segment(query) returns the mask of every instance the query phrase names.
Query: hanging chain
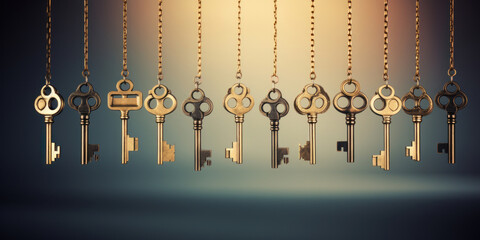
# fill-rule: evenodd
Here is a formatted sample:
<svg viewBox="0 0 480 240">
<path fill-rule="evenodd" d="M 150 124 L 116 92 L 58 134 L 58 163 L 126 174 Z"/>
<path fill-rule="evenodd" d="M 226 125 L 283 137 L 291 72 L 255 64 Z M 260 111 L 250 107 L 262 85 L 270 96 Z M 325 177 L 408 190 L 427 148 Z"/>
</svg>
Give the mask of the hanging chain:
<svg viewBox="0 0 480 240">
<path fill-rule="evenodd" d="M 311 59 L 310 61 L 311 65 L 310 80 L 313 81 L 316 79 L 315 66 L 315 52 L 314 48 L 315 44 L 314 35 L 314 19 L 315 11 L 314 0 L 311 0 L 311 23 L 310 44 L 311 49 L 310 51 L 311 55 Z"/>
<path fill-rule="evenodd" d="M 82 71 L 82 75 L 85 79 L 86 82 L 88 82 L 88 78 L 90 74 L 90 72 L 88 68 L 88 0 L 84 0 L 84 70 Z"/>
<path fill-rule="evenodd" d="M 241 0 L 238 0 L 238 18 L 237 31 L 238 29 L 237 38 L 237 68 L 236 79 L 237 79 L 239 83 L 242 77 L 241 64 Z"/>
<path fill-rule="evenodd" d="M 197 24 L 198 28 L 198 32 L 197 53 L 197 74 L 194 78 L 194 84 L 197 89 L 202 82 L 201 78 L 202 70 L 202 56 L 201 58 L 202 52 L 202 47 L 201 43 L 202 33 L 202 28 L 201 24 L 202 20 L 201 3 L 201 0 L 198 0 L 198 15 L 197 13 L 198 20 Z"/>
<path fill-rule="evenodd" d="M 274 89 L 275 88 L 275 84 L 277 84 L 279 80 L 277 74 L 277 0 L 274 0 L 274 42 L 274 47 L 273 51 L 274 55 L 273 66 L 273 73 L 271 77 L 271 80 L 273 84 Z"/>
<path fill-rule="evenodd" d="M 129 72 L 127 68 L 127 0 L 124 0 L 123 3 L 123 68 L 122 73 L 121 73 L 124 79 L 129 75 Z"/>
<path fill-rule="evenodd" d="M 352 1 L 350 0 L 348 0 L 348 11 L 347 15 L 348 19 L 347 24 L 347 29 L 348 35 L 347 33 L 348 41 L 347 45 L 348 49 L 348 61 L 347 74 L 347 78 L 350 82 L 351 85 L 352 81 Z"/>
<path fill-rule="evenodd" d="M 454 66 L 454 0 L 450 0 L 450 66 L 448 72 L 448 76 L 450 76 L 451 80 L 452 82 L 453 80 L 453 78 L 456 74 L 456 70 Z"/>
<path fill-rule="evenodd" d="M 383 79 L 386 83 L 387 87 L 388 85 L 389 76 L 388 73 L 388 0 L 384 0 L 384 68 Z"/>
<path fill-rule="evenodd" d="M 162 32 L 163 22 L 163 18 L 162 20 L 163 14 L 162 5 L 163 1 L 161 0 L 159 0 L 158 3 L 159 4 L 158 7 L 158 77 L 157 75 L 158 81 L 158 85 L 163 80 L 162 57 L 163 57 L 162 52 L 163 30 Z"/>
<path fill-rule="evenodd" d="M 45 80 L 47 85 L 49 85 L 51 80 L 51 0 L 48 0 L 46 10 L 47 17 L 46 30 L 46 71 Z"/>
<path fill-rule="evenodd" d="M 418 87 L 420 80 L 420 65 L 419 61 L 420 61 L 419 57 L 420 57 L 419 49 L 420 41 L 419 36 L 420 38 L 419 19 L 419 0 L 416 0 L 416 26 L 415 31 L 416 29 L 415 38 L 415 42 L 416 46 L 415 51 L 415 64 L 416 64 L 414 80 Z"/>
</svg>

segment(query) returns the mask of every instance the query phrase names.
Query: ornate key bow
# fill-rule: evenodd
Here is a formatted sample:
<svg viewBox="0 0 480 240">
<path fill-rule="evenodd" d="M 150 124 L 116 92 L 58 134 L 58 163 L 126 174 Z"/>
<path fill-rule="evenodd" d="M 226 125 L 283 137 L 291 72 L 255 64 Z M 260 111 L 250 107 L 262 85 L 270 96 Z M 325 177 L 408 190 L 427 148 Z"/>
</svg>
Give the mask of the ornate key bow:
<svg viewBox="0 0 480 240">
<path fill-rule="evenodd" d="M 244 84 L 240 83 L 233 85 L 230 89 L 229 88 L 226 97 L 225 95 L 224 104 L 224 108 L 229 112 L 237 116 L 242 116 L 253 108 L 254 104 L 254 100 L 252 96 L 250 95 L 250 91 Z M 229 107 L 228 102 L 232 99 L 236 100 L 235 101 L 235 107 Z M 246 107 L 243 103 L 245 99 L 249 99 L 249 103 Z M 235 92 L 236 88 L 241 88 L 241 92 L 238 94 Z"/>
<path fill-rule="evenodd" d="M 367 96 L 362 92 L 360 90 L 360 85 L 357 80 L 352 79 L 348 79 L 343 82 L 342 83 L 340 88 L 341 92 L 336 95 L 333 100 L 333 104 L 337 111 L 346 114 L 356 114 L 361 112 L 365 110 L 367 106 L 368 100 Z M 355 85 L 355 88 L 351 93 L 344 88 L 347 84 L 351 84 Z M 353 103 L 354 99 L 358 99 L 357 98 L 361 99 L 363 103 L 360 107 L 356 107 Z M 347 101 L 346 107 L 340 107 L 339 100 L 344 97 Z"/>
<path fill-rule="evenodd" d="M 410 115 L 415 115 L 424 116 L 430 114 L 433 110 L 433 102 L 431 98 L 426 92 L 426 91 L 423 87 L 419 85 L 414 85 L 409 91 L 406 95 L 402 97 L 402 107 L 407 114 Z M 414 104 L 413 108 L 408 108 L 406 104 L 408 100 L 413 100 Z M 428 107 L 426 108 L 422 108 L 421 105 L 421 101 L 423 100 L 427 100 L 428 102 Z M 415 90 L 417 90 L 421 91 L 421 95 L 417 96 L 419 94 L 415 94 Z"/>
<path fill-rule="evenodd" d="M 381 85 L 372 98 L 370 102 L 370 107 L 372 111 L 376 114 L 380 116 L 386 117 L 390 117 L 398 113 L 401 109 L 401 101 L 396 95 L 395 97 L 395 92 L 393 88 L 386 85 Z M 383 103 L 383 106 L 379 109 L 375 107 L 375 103 L 378 99 L 379 100 Z M 385 96 L 382 92 L 383 89 L 388 89 L 391 91 L 389 95 Z"/>
<path fill-rule="evenodd" d="M 43 86 L 40 92 L 40 95 L 35 99 L 34 104 L 35 109 L 39 114 L 43 115 L 47 118 L 51 118 L 56 115 L 60 114 L 64 107 L 64 101 L 62 97 L 52 85 L 48 84 Z M 52 109 L 55 100 L 56 102 L 56 107 Z M 47 88 L 49 89 L 47 92 Z"/>
<path fill-rule="evenodd" d="M 184 114 L 193 118 L 193 120 L 202 120 L 204 117 L 209 115 L 213 110 L 213 104 L 211 100 L 207 97 L 206 97 L 204 92 L 203 90 L 199 88 L 195 88 L 191 93 L 189 98 L 188 98 L 184 101 L 182 111 L 183 109 Z M 201 108 L 201 105 L 204 104 L 204 103 L 208 105 L 208 109 L 204 112 Z M 193 105 L 193 109 L 188 111 L 187 107 L 189 104 Z M 200 96 L 196 96 L 196 94 L 200 94 Z"/>
<path fill-rule="evenodd" d="M 283 117 L 288 114 L 289 110 L 289 105 L 287 101 L 282 97 L 282 95 L 281 91 L 275 88 L 274 88 L 270 90 L 265 99 L 263 99 L 259 107 L 262 114 L 263 115 L 267 117 L 272 121 L 276 121 L 277 122 Z M 279 112 L 278 107 L 279 105 L 283 105 L 284 107 L 285 108 L 283 112 Z M 270 106 L 270 110 L 266 111 L 264 108 L 265 104 Z M 276 98 L 272 97 L 272 94 L 277 94 Z"/>
<path fill-rule="evenodd" d="M 176 98 L 172 95 L 170 90 L 165 86 L 161 84 L 159 84 L 155 86 L 150 90 L 149 89 L 148 95 L 145 100 L 144 103 L 146 110 L 152 114 L 158 116 L 164 116 L 172 112 L 176 109 L 177 103 Z M 168 98 L 172 101 L 172 105 L 169 107 L 165 107 L 165 102 Z M 154 99 L 156 102 L 156 107 L 151 109 L 150 104 Z M 155 94 L 157 89 L 162 89 L 163 94 L 159 95 Z"/>
<path fill-rule="evenodd" d="M 456 114 L 456 112 L 462 109 L 466 106 L 468 102 L 468 98 L 466 97 L 465 93 L 461 91 L 460 87 L 457 82 L 453 81 L 449 81 L 451 82 L 447 82 L 443 87 L 443 91 L 442 89 L 437 95 L 436 94 L 435 101 L 438 107 L 444 110 L 449 114 Z M 453 86 L 451 85 L 455 86 L 455 90 L 454 91 L 450 91 L 447 86 Z M 444 104 L 442 102 L 441 98 L 447 98 L 448 102 Z M 459 99 L 458 98 L 462 99 L 460 104 L 455 101 L 455 99 Z"/>
<path fill-rule="evenodd" d="M 100 104 L 101 104 L 101 100 L 97 92 L 95 92 L 93 86 L 88 82 L 84 82 L 77 86 L 76 91 L 71 94 L 70 95 L 68 99 L 68 103 L 71 108 L 77 111 L 82 115 L 88 115 L 93 111 L 99 108 Z M 83 85 L 88 87 L 88 91 L 83 91 L 82 89 Z M 94 99 L 95 101 L 93 105 L 90 104 L 89 99 Z M 76 99 L 79 99 L 80 101 L 78 105 L 76 103 Z"/>
<path fill-rule="evenodd" d="M 313 83 L 306 85 L 303 89 L 302 93 L 300 93 L 295 99 L 294 106 L 296 110 L 299 114 L 305 115 L 306 114 L 311 115 L 315 115 L 323 113 L 327 111 L 330 105 L 330 100 L 328 95 L 320 85 Z M 308 103 L 306 107 L 302 107 L 301 100 L 306 99 Z M 318 107 L 316 103 L 320 98 L 323 102 L 322 106 Z M 308 90 L 309 88 L 313 88 L 314 92 L 309 94 Z"/>
</svg>

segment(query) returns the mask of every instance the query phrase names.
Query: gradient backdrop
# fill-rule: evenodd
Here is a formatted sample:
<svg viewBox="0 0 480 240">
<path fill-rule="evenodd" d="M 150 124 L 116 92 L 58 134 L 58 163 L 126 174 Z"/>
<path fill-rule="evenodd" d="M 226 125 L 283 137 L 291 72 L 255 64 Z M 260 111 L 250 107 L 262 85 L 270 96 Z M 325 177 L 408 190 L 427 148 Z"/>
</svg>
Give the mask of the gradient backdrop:
<svg viewBox="0 0 480 240">
<path fill-rule="evenodd" d="M 273 238 L 383 238 L 456 237 L 471 233 L 478 225 L 470 219 L 479 215 L 480 163 L 475 152 L 479 97 L 473 93 L 479 86 L 477 79 L 478 49 L 474 31 L 477 22 L 473 6 L 465 1 L 456 1 L 456 56 L 457 80 L 469 98 L 469 105 L 457 115 L 457 164 L 449 165 L 445 154 L 436 154 L 436 144 L 447 139 L 446 112 L 437 108 L 422 122 L 422 162 L 414 162 L 404 155 L 404 148 L 414 139 L 411 118 L 402 111 L 393 118 L 391 129 L 391 171 L 387 172 L 371 165 L 371 156 L 383 150 L 383 130 L 380 117 L 367 110 L 357 116 L 355 164 L 346 164 L 346 153 L 336 152 L 336 141 L 346 139 L 345 117 L 332 107 L 320 116 L 317 126 L 317 166 L 298 160 L 298 144 L 304 144 L 308 137 L 307 119 L 293 109 L 293 100 L 309 80 L 309 41 L 310 1 L 278 0 L 278 86 L 290 104 L 290 112 L 280 123 L 280 146 L 290 147 L 290 164 L 270 169 L 270 139 L 269 120 L 259 113 L 258 105 L 271 87 L 273 48 L 273 3 L 268 0 L 243 0 L 242 5 L 242 59 L 243 81 L 250 88 L 257 105 L 246 116 L 244 127 L 244 165 L 237 165 L 224 158 L 224 150 L 235 138 L 234 117 L 223 109 L 223 99 L 228 88 L 235 82 L 237 9 L 235 0 L 203 0 L 203 88 L 215 106 L 213 113 L 205 119 L 202 133 L 203 149 L 213 149 L 212 166 L 193 172 L 193 138 L 192 119 L 183 114 L 180 107 L 166 119 L 165 139 L 176 146 L 176 162 L 156 165 L 156 125 L 153 116 L 144 109 L 130 113 L 129 134 L 140 139 L 139 152 L 131 152 L 129 165 L 121 165 L 121 129 L 120 112 L 108 110 L 106 97 L 121 77 L 122 59 L 122 2 L 117 0 L 90 1 L 90 81 L 102 98 L 102 106 L 91 115 L 90 142 L 100 144 L 100 162 L 80 166 L 80 129 L 78 113 L 66 106 L 53 125 L 53 141 L 61 146 L 61 158 L 49 167 L 44 164 L 44 119 L 35 112 L 32 104 L 44 82 L 45 48 L 45 1 L 11 1 L 2 3 L 4 28 L 2 36 L 2 73 L 9 103 L 4 107 L 2 121 L 7 137 L 0 177 L 2 182 L 1 217 L 1 234 L 20 237 L 105 238 Z M 164 81 L 181 104 L 191 91 L 196 70 L 196 0 L 165 0 L 164 5 Z M 53 1 L 52 83 L 66 99 L 83 80 L 83 1 Z M 332 98 L 339 92 L 340 83 L 346 78 L 347 58 L 347 1 L 316 1 L 316 68 L 318 80 Z M 362 91 L 371 97 L 382 83 L 383 63 L 383 0 L 363 0 L 353 2 L 353 77 L 361 82 Z M 156 83 L 157 65 L 157 0 L 129 1 L 128 12 L 128 68 L 136 89 L 146 93 Z M 421 0 L 421 82 L 433 98 L 447 80 L 446 72 L 449 63 L 448 0 Z M 414 83 L 415 0 L 390 2 L 390 83 L 401 98 Z"/>
</svg>

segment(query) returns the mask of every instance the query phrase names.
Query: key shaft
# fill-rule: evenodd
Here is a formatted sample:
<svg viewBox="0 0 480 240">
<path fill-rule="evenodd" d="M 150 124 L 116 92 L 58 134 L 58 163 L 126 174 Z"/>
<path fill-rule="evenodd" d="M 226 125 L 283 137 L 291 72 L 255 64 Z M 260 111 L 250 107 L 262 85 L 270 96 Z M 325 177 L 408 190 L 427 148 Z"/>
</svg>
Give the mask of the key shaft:
<svg viewBox="0 0 480 240">
<path fill-rule="evenodd" d="M 384 151 L 385 153 L 384 158 L 385 164 L 384 169 L 388 171 L 389 169 L 390 171 L 390 128 L 391 118 L 389 117 L 384 117 L 383 123 L 384 127 Z"/>
<path fill-rule="evenodd" d="M 276 121 L 271 121 L 271 165 L 272 168 L 278 168 L 278 129 L 279 131 L 278 122 Z"/>
<path fill-rule="evenodd" d="M 316 115 L 314 116 L 310 116 L 308 117 L 309 129 L 309 156 L 310 164 L 316 164 L 316 125 L 317 119 Z"/>
<path fill-rule="evenodd" d="M 46 164 L 49 165 L 53 163 L 51 162 L 55 161 L 55 159 L 60 157 L 60 146 L 56 146 L 52 141 L 52 137 L 51 133 L 52 131 L 53 117 L 48 116 L 45 117 L 46 131 Z"/>
<path fill-rule="evenodd" d="M 201 138 L 202 120 L 194 120 L 194 170 L 196 171 L 200 171 L 201 169 L 202 164 L 201 163 L 202 157 Z"/>
<path fill-rule="evenodd" d="M 416 161 L 420 161 L 420 134 L 420 129 L 422 119 L 422 115 L 412 115 L 412 120 L 414 124 L 414 141 L 412 141 L 412 145 L 406 147 L 406 156 L 411 157 L 413 161 L 414 160 Z"/>
</svg>

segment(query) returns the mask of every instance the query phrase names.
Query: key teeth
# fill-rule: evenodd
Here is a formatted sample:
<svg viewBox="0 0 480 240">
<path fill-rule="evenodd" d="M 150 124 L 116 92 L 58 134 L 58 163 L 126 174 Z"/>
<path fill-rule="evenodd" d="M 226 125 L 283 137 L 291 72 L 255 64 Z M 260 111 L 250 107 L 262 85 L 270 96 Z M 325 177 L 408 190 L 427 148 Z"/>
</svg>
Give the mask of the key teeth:
<svg viewBox="0 0 480 240">
<path fill-rule="evenodd" d="M 448 154 L 448 143 L 438 143 L 437 146 L 437 153 L 443 153 Z"/>
<path fill-rule="evenodd" d="M 415 141 L 412 141 L 411 146 L 406 146 L 405 151 L 405 153 L 407 157 L 411 157 L 413 159 L 411 160 L 419 161 L 416 157 L 416 151 L 415 147 L 416 143 Z"/>
<path fill-rule="evenodd" d="M 239 146 L 238 142 L 233 142 L 231 148 L 226 148 L 225 151 L 225 158 L 229 158 L 232 159 L 232 162 L 239 163 L 240 159 L 238 157 Z"/>
<path fill-rule="evenodd" d="M 384 158 L 385 152 L 383 151 L 381 151 L 379 155 L 374 155 L 372 158 L 372 164 L 373 166 L 377 166 L 385 170 L 386 170 L 385 156 Z"/>
<path fill-rule="evenodd" d="M 130 137 L 128 134 L 127 137 L 128 151 L 138 151 L 138 147 L 139 143 L 138 141 L 138 137 Z"/>
<path fill-rule="evenodd" d="M 205 166 L 205 162 L 207 166 L 211 166 L 212 162 L 207 158 L 211 157 L 212 151 L 210 150 L 201 150 L 200 161 L 200 166 L 203 167 Z"/>
<path fill-rule="evenodd" d="M 289 153 L 289 148 L 278 148 L 277 156 L 278 156 L 277 162 L 279 166 L 283 161 L 284 164 L 288 164 L 289 163 L 289 159 L 286 155 L 290 154 Z"/>
<path fill-rule="evenodd" d="M 344 151 L 342 152 L 347 152 L 348 150 L 348 142 L 346 141 L 337 141 L 337 151 L 339 152 Z"/>
<path fill-rule="evenodd" d="M 163 153 L 162 151 L 163 158 L 163 162 L 174 162 L 175 160 L 175 145 L 170 145 L 166 142 L 168 141 L 162 141 L 163 147 Z M 138 138 L 137 140 L 137 149 L 138 147 Z"/>
<path fill-rule="evenodd" d="M 310 141 L 306 141 L 306 144 L 303 146 L 300 145 L 302 144 L 299 144 L 299 160 L 303 160 L 308 161 L 310 160 Z"/>
<path fill-rule="evenodd" d="M 99 151 L 99 145 L 97 144 L 90 144 L 88 145 L 87 156 L 88 162 L 95 161 L 96 163 L 99 159 L 99 155 L 94 153 Z"/>
<path fill-rule="evenodd" d="M 52 162 L 56 161 L 54 160 L 60 158 L 60 146 L 56 146 L 54 142 L 52 142 Z"/>
</svg>

